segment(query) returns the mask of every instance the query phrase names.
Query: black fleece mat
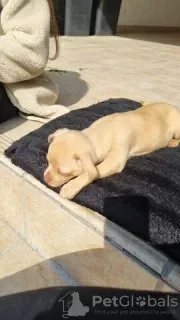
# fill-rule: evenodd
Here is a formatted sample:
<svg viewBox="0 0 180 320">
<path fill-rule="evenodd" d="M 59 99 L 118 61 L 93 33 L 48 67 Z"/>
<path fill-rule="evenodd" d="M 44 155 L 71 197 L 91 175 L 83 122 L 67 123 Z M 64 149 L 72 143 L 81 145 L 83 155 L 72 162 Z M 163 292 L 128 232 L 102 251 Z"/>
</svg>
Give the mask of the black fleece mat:
<svg viewBox="0 0 180 320">
<path fill-rule="evenodd" d="M 95 182 L 83 189 L 76 197 L 74 201 L 100 213 L 112 221 L 118 224 L 149 243 L 153 246 L 160 249 L 178 262 L 180 262 L 180 147 L 175 148 L 167 148 L 159 150 L 151 154 L 130 159 L 127 164 L 123 172 Z M 50 122 L 39 129 L 29 134 L 13 144 L 5 153 L 11 159 L 13 163 L 31 174 L 43 183 L 43 173 L 46 167 L 46 155 L 48 147 L 47 139 L 49 134 L 60 128 L 66 127 L 72 129 L 82 130 L 100 117 L 117 112 L 122 112 L 138 108 L 140 104 L 131 100 L 121 99 L 113 99 L 94 105 L 86 109 L 76 110 Z"/>
</svg>

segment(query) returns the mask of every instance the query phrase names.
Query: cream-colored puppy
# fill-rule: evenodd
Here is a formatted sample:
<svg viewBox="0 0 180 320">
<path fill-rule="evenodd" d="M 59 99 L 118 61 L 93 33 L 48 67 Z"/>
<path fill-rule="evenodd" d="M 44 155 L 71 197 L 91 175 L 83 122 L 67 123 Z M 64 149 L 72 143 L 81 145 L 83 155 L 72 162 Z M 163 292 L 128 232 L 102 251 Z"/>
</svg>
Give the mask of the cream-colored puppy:
<svg viewBox="0 0 180 320">
<path fill-rule="evenodd" d="M 96 179 L 103 178 L 122 171 L 128 159 L 135 156 L 143 155 L 167 146 L 171 147 L 175 147 L 179 145 L 180 133 L 180 109 L 172 105 L 160 103 L 151 103 L 153 104 L 144 105 L 136 110 L 122 113 L 116 113 L 112 115 L 106 116 L 96 121 L 89 127 L 81 131 L 62 129 L 58 130 L 53 134 L 49 136 L 49 148 L 47 156 L 48 166 L 44 174 L 44 178 L 47 184 L 53 187 L 59 187 L 63 185 L 59 194 L 64 198 L 71 199 L 84 187 Z"/>
</svg>

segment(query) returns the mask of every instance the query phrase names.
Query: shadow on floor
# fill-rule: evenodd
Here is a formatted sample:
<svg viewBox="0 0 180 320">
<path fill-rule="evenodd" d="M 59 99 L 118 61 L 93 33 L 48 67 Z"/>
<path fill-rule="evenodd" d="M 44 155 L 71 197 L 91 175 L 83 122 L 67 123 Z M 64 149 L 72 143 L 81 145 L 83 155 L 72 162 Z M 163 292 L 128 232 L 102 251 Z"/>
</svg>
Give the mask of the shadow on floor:
<svg viewBox="0 0 180 320">
<path fill-rule="evenodd" d="M 38 288 L 36 281 L 41 278 L 47 282 L 47 285 L 51 285 L 51 278 L 52 276 L 47 267 L 47 264 L 52 265 L 51 259 L 32 266 L 26 269 L 0 280 L 1 295 L 0 300 L 0 320 L 31 320 L 35 319 L 40 320 L 63 319 L 62 314 L 67 315 L 68 309 L 72 304 L 72 293 L 78 294 L 81 302 L 84 306 L 88 306 L 88 313 L 84 319 L 99 319 L 102 314 L 96 313 L 95 310 L 106 310 L 106 312 L 111 309 L 112 312 L 117 312 L 117 305 L 110 308 L 107 307 L 102 304 L 98 304 L 94 309 L 92 304 L 93 296 L 107 297 L 111 297 L 115 296 L 120 297 L 125 295 L 127 302 L 127 297 L 138 296 L 147 296 L 149 294 L 156 298 L 160 296 L 164 299 L 171 293 L 165 293 L 137 290 L 105 288 L 101 282 L 102 286 L 97 288 L 89 287 L 83 287 L 79 288 L 77 283 L 72 283 L 73 281 L 70 276 L 66 279 L 62 279 L 67 282 L 67 286 L 52 287 L 46 288 L 41 284 L 41 289 Z M 96 254 L 98 259 L 99 255 L 105 254 L 104 249 L 92 249 L 52 258 L 61 268 L 61 264 L 67 263 L 68 266 L 75 263 L 77 266 L 76 270 L 81 272 L 82 265 L 90 259 Z M 169 308 L 169 305 L 165 304 L 163 308 L 159 308 L 165 312 L 163 318 L 166 319 L 166 312 L 168 316 L 167 319 L 180 319 L 170 315 L 172 310 L 180 315 L 180 295 L 173 294 L 179 298 L 178 307 L 174 308 Z M 123 318 L 123 312 L 120 318 L 123 319 L 131 319 L 130 314 L 125 313 Z M 137 305 L 133 306 L 130 306 L 132 310 L 136 309 L 142 312 L 142 305 L 140 310 Z M 126 308 L 120 308 L 118 312 L 127 310 L 127 305 Z M 84 274 L 84 278 L 88 278 L 88 274 Z M 65 304 L 59 303 L 60 298 Z M 102 319 L 106 318 L 104 312 Z M 119 317 L 119 313 L 113 315 Z M 146 318 L 149 319 L 150 315 L 149 313 Z M 137 319 L 141 318 L 139 313 Z M 121 277 L 120 273 L 116 276 Z M 78 264 L 80 268 L 78 270 Z M 94 285 L 92 280 L 92 286 Z M 133 314 L 133 320 L 135 315 Z"/>
<path fill-rule="evenodd" d="M 180 39 L 179 35 L 180 33 L 174 33 L 174 32 L 166 34 L 167 33 L 152 33 L 149 32 L 145 33 L 123 33 L 116 35 L 122 38 L 127 38 L 135 40 L 139 40 L 148 42 L 152 42 L 164 44 L 175 46 L 180 46 Z"/>
<path fill-rule="evenodd" d="M 52 75 L 59 88 L 59 96 L 58 103 L 68 107 L 80 101 L 85 95 L 88 91 L 88 85 L 85 80 L 81 79 L 81 74 L 77 72 L 73 71 L 59 70 L 57 69 L 53 70 L 52 68 L 51 72 L 51 76 Z"/>
</svg>

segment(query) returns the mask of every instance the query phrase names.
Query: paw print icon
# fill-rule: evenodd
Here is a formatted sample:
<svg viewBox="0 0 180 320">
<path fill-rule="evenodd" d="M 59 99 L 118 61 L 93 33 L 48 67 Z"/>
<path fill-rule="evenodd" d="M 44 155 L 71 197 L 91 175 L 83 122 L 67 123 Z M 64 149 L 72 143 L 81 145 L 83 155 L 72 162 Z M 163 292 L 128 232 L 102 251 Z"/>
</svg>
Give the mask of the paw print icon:
<svg viewBox="0 0 180 320">
<path fill-rule="evenodd" d="M 146 304 L 146 298 L 142 296 L 140 296 L 136 298 L 136 305 L 140 306 L 141 307 L 145 306 Z"/>
</svg>

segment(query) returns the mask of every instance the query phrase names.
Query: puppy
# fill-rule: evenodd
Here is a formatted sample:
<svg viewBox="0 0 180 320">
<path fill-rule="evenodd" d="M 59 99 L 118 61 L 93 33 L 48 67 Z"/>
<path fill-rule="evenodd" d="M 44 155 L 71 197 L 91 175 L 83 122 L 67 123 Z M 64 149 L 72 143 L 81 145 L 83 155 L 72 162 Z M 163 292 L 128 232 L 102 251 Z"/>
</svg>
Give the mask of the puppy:
<svg viewBox="0 0 180 320">
<path fill-rule="evenodd" d="M 175 147 L 179 145 L 180 133 L 180 109 L 172 105 L 160 103 L 153 103 L 151 104 L 146 104 L 136 110 L 122 113 L 117 113 L 103 117 L 96 121 L 89 127 L 81 131 L 62 129 L 58 130 L 53 134 L 49 136 L 49 149 L 47 155 L 48 166 L 44 174 L 45 181 L 49 186 L 56 187 L 62 186 L 60 194 L 63 198 L 70 199 L 74 198 L 78 192 L 90 183 L 97 179 L 107 177 L 113 174 L 121 172 L 123 170 L 128 159 L 132 157 L 146 154 L 167 146 L 171 147 Z"/>
</svg>

